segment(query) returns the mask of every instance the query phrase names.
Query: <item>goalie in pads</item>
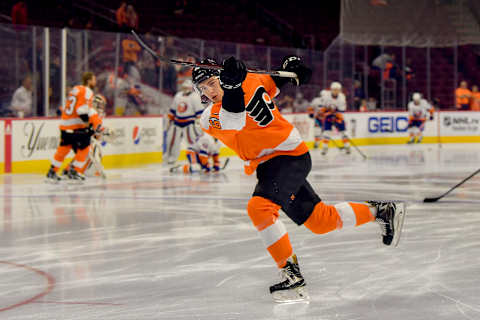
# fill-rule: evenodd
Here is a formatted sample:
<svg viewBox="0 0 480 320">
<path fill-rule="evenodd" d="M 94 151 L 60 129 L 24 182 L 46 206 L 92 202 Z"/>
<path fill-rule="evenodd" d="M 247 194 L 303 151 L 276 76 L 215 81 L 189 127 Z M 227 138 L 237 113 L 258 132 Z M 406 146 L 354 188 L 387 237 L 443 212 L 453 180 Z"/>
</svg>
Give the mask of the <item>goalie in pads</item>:
<svg viewBox="0 0 480 320">
<path fill-rule="evenodd" d="M 300 301 L 308 299 L 305 281 L 300 271 L 299 263 L 293 251 L 286 228 L 279 218 L 279 209 L 283 210 L 289 218 L 299 225 L 303 225 L 315 234 L 323 234 L 338 229 L 353 227 L 376 220 L 382 229 L 382 238 L 385 245 L 397 245 L 400 237 L 405 209 L 404 202 L 343 202 L 333 205 L 324 204 L 306 179 L 312 164 L 308 148 L 296 128 L 283 117 L 273 102 L 273 98 L 279 93 L 279 89 L 288 82 L 299 85 L 308 83 L 311 77 L 311 71 L 298 56 L 286 56 L 280 69 L 296 73 L 298 79 L 284 78 L 273 76 L 248 73 L 244 63 L 232 57 L 223 62 L 223 70 L 217 71 L 197 67 L 193 70 L 192 77 L 197 91 L 214 103 L 203 111 L 200 121 L 201 127 L 205 132 L 221 141 L 236 152 L 245 163 L 245 174 L 253 174 L 256 170 L 257 184 L 247 207 L 247 212 L 271 256 L 280 270 L 282 281 L 270 287 L 270 292 L 276 302 Z M 201 64 L 216 64 L 214 60 L 206 59 Z"/>
<path fill-rule="evenodd" d="M 186 153 L 188 164 L 183 165 L 183 172 L 187 174 L 197 171 L 195 167 L 198 166 L 203 173 L 216 172 L 220 171 L 219 148 L 218 140 L 206 134 L 202 134 L 196 141 L 195 143 L 188 148 Z M 210 164 L 210 159 L 213 161 Z"/>
</svg>

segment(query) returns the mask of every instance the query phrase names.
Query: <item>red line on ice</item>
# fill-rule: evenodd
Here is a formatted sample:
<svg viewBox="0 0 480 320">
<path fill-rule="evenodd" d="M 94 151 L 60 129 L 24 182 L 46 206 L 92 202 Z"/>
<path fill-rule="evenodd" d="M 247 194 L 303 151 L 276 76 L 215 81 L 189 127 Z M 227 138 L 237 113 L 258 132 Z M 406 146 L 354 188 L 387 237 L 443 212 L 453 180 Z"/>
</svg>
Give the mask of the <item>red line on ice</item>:
<svg viewBox="0 0 480 320">
<path fill-rule="evenodd" d="M 16 267 L 25 269 L 33 272 L 47 279 L 48 284 L 47 285 L 42 292 L 28 299 L 12 305 L 2 308 L 0 308 L 0 312 L 9 310 L 34 302 L 38 299 L 46 295 L 52 291 L 55 285 L 55 281 L 54 277 L 47 273 L 41 270 L 25 265 L 12 262 L 4 261 L 0 261 L 0 263 Z"/>
</svg>

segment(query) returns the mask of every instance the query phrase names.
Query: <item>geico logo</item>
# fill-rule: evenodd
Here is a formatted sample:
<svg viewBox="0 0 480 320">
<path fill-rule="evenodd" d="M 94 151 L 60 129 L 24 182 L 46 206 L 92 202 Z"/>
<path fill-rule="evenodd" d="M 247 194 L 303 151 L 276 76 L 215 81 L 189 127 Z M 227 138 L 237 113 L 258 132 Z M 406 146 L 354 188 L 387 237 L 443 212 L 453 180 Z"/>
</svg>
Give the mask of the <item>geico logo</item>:
<svg viewBox="0 0 480 320">
<path fill-rule="evenodd" d="M 151 137 L 156 136 L 156 128 L 142 128 L 141 131 L 141 136 L 144 137 Z"/>
<path fill-rule="evenodd" d="M 368 130 L 370 133 L 383 132 L 381 133 L 388 132 L 403 132 L 407 131 L 408 127 L 408 118 L 404 116 L 397 116 L 399 117 L 391 116 L 385 116 L 381 117 L 370 117 L 368 120 Z"/>
</svg>

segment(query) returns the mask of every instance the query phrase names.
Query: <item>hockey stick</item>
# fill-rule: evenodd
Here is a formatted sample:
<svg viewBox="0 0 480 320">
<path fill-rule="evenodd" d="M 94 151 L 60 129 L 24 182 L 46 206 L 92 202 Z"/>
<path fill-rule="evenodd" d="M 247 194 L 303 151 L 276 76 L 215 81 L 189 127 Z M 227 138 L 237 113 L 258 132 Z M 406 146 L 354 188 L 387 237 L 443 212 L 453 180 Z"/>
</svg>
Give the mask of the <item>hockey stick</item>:
<svg viewBox="0 0 480 320">
<path fill-rule="evenodd" d="M 452 191 L 467 181 L 480 172 L 480 169 L 479 169 L 473 173 L 456 185 L 443 194 L 437 197 L 427 198 L 425 198 L 423 202 L 435 202 L 447 195 Z"/>
<path fill-rule="evenodd" d="M 224 163 L 220 169 L 222 171 L 226 168 L 229 162 L 230 158 L 226 158 L 225 162 Z"/>
<path fill-rule="evenodd" d="M 209 65 L 191 62 L 188 62 L 172 59 L 158 55 L 157 53 L 146 44 L 134 30 L 131 30 L 131 32 L 141 46 L 155 58 L 161 61 L 174 64 L 177 64 L 190 67 L 200 67 L 206 69 L 220 70 L 224 68 L 220 65 Z M 258 69 L 247 69 L 247 72 L 252 73 L 260 74 L 264 74 L 281 77 L 288 78 L 295 78 L 298 84 L 298 79 L 296 73 L 293 72 L 283 71 L 257 70 Z"/>
<path fill-rule="evenodd" d="M 344 134 L 344 135 L 348 140 L 351 144 L 356 150 L 366 161 L 367 157 L 356 145 L 351 139 L 348 135 Z"/>
</svg>

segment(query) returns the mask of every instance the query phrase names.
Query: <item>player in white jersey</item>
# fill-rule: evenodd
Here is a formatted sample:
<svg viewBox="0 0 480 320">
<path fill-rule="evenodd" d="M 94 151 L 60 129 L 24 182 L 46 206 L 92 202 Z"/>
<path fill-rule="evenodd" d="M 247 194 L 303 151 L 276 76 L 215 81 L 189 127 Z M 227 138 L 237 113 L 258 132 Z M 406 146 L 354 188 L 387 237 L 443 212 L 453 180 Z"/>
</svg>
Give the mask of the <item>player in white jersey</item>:
<svg viewBox="0 0 480 320">
<path fill-rule="evenodd" d="M 188 164 L 183 165 L 183 173 L 191 173 L 196 171 L 195 165 L 198 165 L 200 170 L 205 173 L 212 171 L 217 173 L 220 169 L 220 165 L 219 156 L 220 145 L 217 139 L 214 138 L 207 134 L 203 134 L 199 136 L 195 143 L 190 146 L 187 150 L 186 156 L 187 154 Z M 212 164 L 210 163 L 210 159 L 212 159 Z"/>
<path fill-rule="evenodd" d="M 314 149 L 318 148 L 318 145 L 321 143 L 323 131 L 323 121 L 324 101 L 324 97 L 328 91 L 326 90 L 321 90 L 318 96 L 313 99 L 310 103 L 310 107 L 308 109 L 309 116 L 314 119 L 314 138 L 315 140 L 314 145 Z"/>
<path fill-rule="evenodd" d="M 195 142 L 201 131 L 195 124 L 195 120 L 199 118 L 202 113 L 204 108 L 201 102 L 201 98 L 199 94 L 193 91 L 193 86 L 191 80 L 185 80 L 181 86 L 181 90 L 175 95 L 168 114 L 169 121 L 167 127 L 166 150 L 166 155 L 164 160 L 170 165 L 173 165 L 177 159 L 180 153 L 180 148 L 182 139 L 185 138 L 188 146 L 192 145 Z"/>
<path fill-rule="evenodd" d="M 406 143 L 410 144 L 415 143 L 416 138 L 416 143 L 420 143 L 422 141 L 425 124 L 427 117 L 431 120 L 433 120 L 433 116 L 434 108 L 426 100 L 422 98 L 420 93 L 414 93 L 412 96 L 412 101 L 410 101 L 408 105 L 409 117 L 409 122 L 408 129 L 410 140 Z"/>
<path fill-rule="evenodd" d="M 324 107 L 322 120 L 323 124 L 323 142 L 322 155 L 325 155 L 328 151 L 328 144 L 331 138 L 332 127 L 335 127 L 342 135 L 343 147 L 348 155 L 350 152 L 349 140 L 345 134 L 345 123 L 343 114 L 346 110 L 346 96 L 341 91 L 343 86 L 338 82 L 331 82 L 330 91 L 326 91 L 322 98 L 322 102 Z"/>
</svg>

